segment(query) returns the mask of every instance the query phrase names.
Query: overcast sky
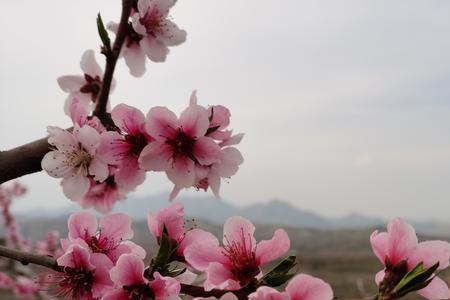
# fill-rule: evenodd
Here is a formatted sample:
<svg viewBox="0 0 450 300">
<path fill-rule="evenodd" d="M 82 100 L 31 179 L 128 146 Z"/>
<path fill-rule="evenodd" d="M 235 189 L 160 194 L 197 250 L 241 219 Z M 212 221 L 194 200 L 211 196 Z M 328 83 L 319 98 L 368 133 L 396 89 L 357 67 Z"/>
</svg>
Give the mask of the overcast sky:
<svg viewBox="0 0 450 300">
<path fill-rule="evenodd" d="M 241 171 L 222 187 L 223 198 L 239 205 L 279 198 L 330 217 L 355 212 L 386 217 L 399 216 L 421 219 L 450 219 L 450 1 L 408 1 L 234 0 L 180 0 L 172 14 L 174 21 L 188 32 L 187 43 L 172 49 L 166 64 L 147 63 L 147 74 L 141 79 L 132 78 L 121 60 L 115 76 L 118 84 L 111 98 L 113 105 L 123 102 L 146 111 L 152 106 L 164 105 L 179 113 L 186 105 L 190 92 L 197 88 L 200 104 L 223 104 L 232 110 L 232 126 L 236 132 L 246 132 L 245 139 L 239 147 L 245 158 Z M 119 19 L 120 0 L 0 1 L 0 23 L 2 36 L 0 46 L 0 149 L 11 148 L 44 136 L 46 125 L 69 126 L 71 121 L 62 112 L 65 95 L 55 83 L 59 75 L 79 73 L 79 61 L 84 49 L 97 49 L 99 44 L 95 24 L 96 13 L 100 11 L 105 22 Z M 41 173 L 22 178 L 31 191 L 18 205 L 19 209 L 68 205 L 57 180 Z M 170 185 L 163 174 L 154 174 L 136 191 L 140 196 L 170 190 Z"/>
</svg>

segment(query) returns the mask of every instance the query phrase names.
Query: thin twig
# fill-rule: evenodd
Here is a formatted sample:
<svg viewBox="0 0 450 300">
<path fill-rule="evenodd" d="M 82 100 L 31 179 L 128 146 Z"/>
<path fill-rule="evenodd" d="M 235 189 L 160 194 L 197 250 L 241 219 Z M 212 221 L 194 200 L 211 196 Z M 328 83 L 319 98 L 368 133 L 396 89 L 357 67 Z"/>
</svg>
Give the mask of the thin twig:
<svg viewBox="0 0 450 300">
<path fill-rule="evenodd" d="M 105 71 L 102 82 L 102 85 L 96 100 L 96 106 L 93 114 L 99 118 L 106 127 L 114 126 L 114 124 L 106 111 L 115 67 L 120 54 L 120 52 L 127 36 L 129 19 L 132 7 L 132 0 L 122 0 L 122 13 L 116 37 L 111 51 L 105 53 L 106 57 L 106 62 Z"/>
</svg>

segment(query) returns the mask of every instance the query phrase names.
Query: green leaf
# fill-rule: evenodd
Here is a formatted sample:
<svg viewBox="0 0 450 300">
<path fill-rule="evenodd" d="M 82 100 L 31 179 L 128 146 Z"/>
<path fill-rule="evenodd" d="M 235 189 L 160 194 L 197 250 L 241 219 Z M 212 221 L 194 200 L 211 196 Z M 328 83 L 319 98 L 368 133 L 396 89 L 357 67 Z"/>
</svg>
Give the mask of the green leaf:
<svg viewBox="0 0 450 300">
<path fill-rule="evenodd" d="M 278 264 L 272 269 L 263 276 L 260 280 L 260 284 L 267 285 L 273 287 L 279 286 L 283 284 L 290 279 L 296 274 L 294 273 L 289 273 L 296 264 L 296 256 L 292 255 L 287 257 Z"/>
<path fill-rule="evenodd" d="M 109 53 L 111 50 L 111 42 L 107 31 L 105 27 L 102 19 L 100 13 L 98 13 L 97 20 L 97 27 L 99 35 L 103 44 L 101 48 L 102 49 L 102 53 L 105 54 Z"/>
<path fill-rule="evenodd" d="M 168 271 L 168 265 L 173 254 L 176 250 L 176 246 L 171 239 L 168 234 L 167 228 L 164 226 L 161 236 L 159 240 L 159 248 L 158 252 L 156 256 L 152 261 L 151 266 L 152 264 L 152 271 Z"/>
<path fill-rule="evenodd" d="M 411 292 L 416 291 L 422 289 L 427 286 L 431 282 L 434 277 L 433 274 L 437 269 L 440 263 L 437 263 L 429 268 L 425 269 L 422 262 L 417 265 L 409 272 L 408 272 L 396 286 L 394 289 L 395 293 L 402 297 L 403 296 Z"/>
</svg>

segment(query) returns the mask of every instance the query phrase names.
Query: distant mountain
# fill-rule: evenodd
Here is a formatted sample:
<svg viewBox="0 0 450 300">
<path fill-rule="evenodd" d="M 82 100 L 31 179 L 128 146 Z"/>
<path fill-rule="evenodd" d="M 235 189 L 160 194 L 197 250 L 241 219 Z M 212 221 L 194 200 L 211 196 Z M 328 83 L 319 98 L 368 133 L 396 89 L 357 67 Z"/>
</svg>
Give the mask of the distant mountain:
<svg viewBox="0 0 450 300">
<path fill-rule="evenodd" d="M 297 208 L 289 203 L 281 200 L 275 199 L 265 203 L 261 203 L 245 206 L 240 206 L 234 205 L 222 200 L 218 200 L 212 197 L 177 197 L 176 202 L 184 203 L 185 211 L 187 216 L 214 224 L 223 224 L 225 220 L 234 215 L 239 215 L 247 218 L 256 223 L 272 225 L 283 225 L 293 227 L 301 227 L 315 229 L 347 229 L 370 228 L 379 227 L 384 229 L 387 221 L 382 218 L 370 217 L 354 213 L 343 217 L 335 218 L 327 218 L 315 213 Z M 169 205 L 167 193 L 157 195 L 142 197 L 133 197 L 117 204 L 114 210 L 118 212 L 125 212 L 135 219 L 145 219 L 148 212 L 154 212 Z M 417 231 L 426 234 L 430 234 L 450 236 L 450 224 L 431 221 L 427 222 L 417 222 L 409 220 L 415 227 Z M 56 218 L 67 215 L 80 209 L 75 204 L 66 208 L 52 211 L 30 211 L 21 216 L 27 218 L 40 217 L 44 215 L 48 218 Z"/>
</svg>

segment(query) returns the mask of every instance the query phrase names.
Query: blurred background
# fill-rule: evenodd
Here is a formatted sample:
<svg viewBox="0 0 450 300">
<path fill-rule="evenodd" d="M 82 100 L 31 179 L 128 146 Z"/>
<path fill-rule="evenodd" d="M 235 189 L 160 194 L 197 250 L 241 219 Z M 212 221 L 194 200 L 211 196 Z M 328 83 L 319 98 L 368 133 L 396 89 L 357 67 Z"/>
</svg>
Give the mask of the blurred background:
<svg viewBox="0 0 450 300">
<path fill-rule="evenodd" d="M 242 214 L 263 225 L 262 236 L 271 234 L 273 225 L 288 227 L 306 270 L 322 276 L 336 287 L 339 295 L 360 297 L 373 288 L 372 274 L 380 268 L 369 249 L 368 234 L 376 227 L 383 226 L 390 217 L 401 216 L 414 223 L 421 234 L 450 238 L 449 202 L 450 190 L 450 2 L 442 0 L 367 1 L 267 0 L 180 0 L 171 13 L 174 21 L 188 32 L 187 42 L 172 49 L 165 64 L 147 63 L 147 71 L 143 78 L 131 78 L 123 61 L 119 62 L 115 77 L 118 85 L 111 97 L 112 105 L 124 102 L 146 111 L 152 106 L 163 105 L 179 113 L 185 108 L 192 90 L 197 89 L 200 104 L 223 104 L 231 109 L 234 132 L 245 132 L 246 136 L 239 148 L 246 159 L 239 172 L 222 189 L 223 200 L 214 200 L 202 192 L 183 191 L 178 201 L 186 203 L 188 213 L 209 226 L 216 226 L 232 214 Z M 1 45 L 0 50 L 0 149 L 8 149 L 45 136 L 47 125 L 70 127 L 70 120 L 62 111 L 65 96 L 56 83 L 57 76 L 80 73 L 79 61 L 85 49 L 98 49 L 100 43 L 95 26 L 96 13 L 101 12 L 104 22 L 119 20 L 120 0 L 44 0 L 37 2 L 17 0 L 0 2 Z M 30 191 L 14 205 L 14 211 L 21 216 L 26 234 L 41 236 L 44 231 L 30 230 L 41 221 L 64 231 L 64 216 L 78 208 L 64 197 L 58 181 L 40 172 L 20 179 Z M 171 186 L 164 174 L 149 174 L 147 181 L 117 210 L 130 212 L 136 219 L 143 219 L 142 211 L 154 210 L 163 205 Z M 342 272 L 350 272 L 352 276 L 342 276 Z M 97 58 L 101 65 L 103 57 L 99 54 Z"/>
</svg>

